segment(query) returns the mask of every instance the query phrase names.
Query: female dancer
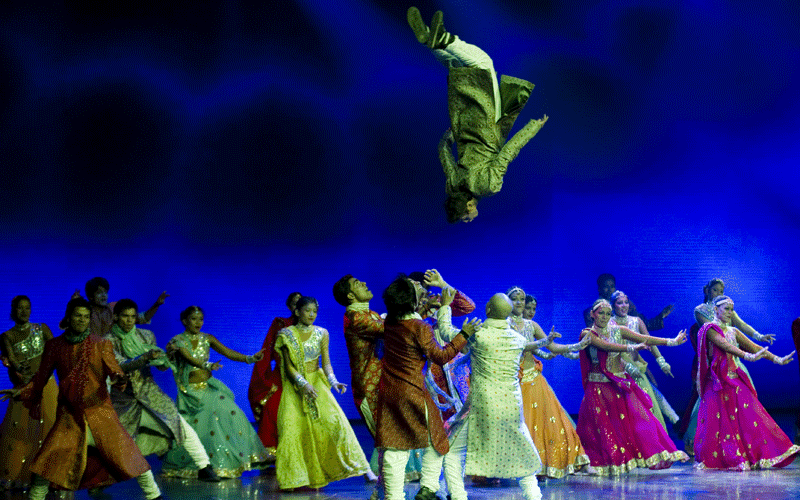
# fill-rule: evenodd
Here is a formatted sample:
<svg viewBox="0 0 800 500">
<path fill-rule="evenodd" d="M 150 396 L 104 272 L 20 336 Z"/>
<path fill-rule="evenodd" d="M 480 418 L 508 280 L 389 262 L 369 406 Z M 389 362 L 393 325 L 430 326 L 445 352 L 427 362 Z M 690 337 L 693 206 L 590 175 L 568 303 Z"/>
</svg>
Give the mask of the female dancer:
<svg viewBox="0 0 800 500">
<path fill-rule="evenodd" d="M 629 354 L 622 354 L 625 370 L 632 376 L 635 381 L 650 397 L 653 403 L 651 411 L 667 430 L 664 415 L 673 423 L 677 422 L 679 418 L 662 394 L 652 385 L 648 376 L 648 364 L 637 351 Z M 634 332 L 645 335 L 650 335 L 641 317 L 628 316 L 630 302 L 626 294 L 619 289 L 611 295 L 611 302 L 613 309 L 613 314 L 610 323 L 625 327 Z M 656 346 L 650 346 L 650 350 L 662 371 L 667 375 L 672 376 L 671 368 Z"/>
<path fill-rule="evenodd" d="M 652 469 L 668 468 L 676 461 L 687 461 L 689 456 L 677 449 L 665 430 L 649 410 L 652 405 L 650 398 L 624 370 L 620 354 L 644 349 L 651 345 L 676 346 L 686 341 L 686 333 L 682 331 L 673 339 L 668 339 L 638 334 L 625 327 L 609 324 L 611 316 L 611 304 L 604 299 L 598 299 L 590 309 L 594 324 L 581 332 L 581 338 L 591 338 L 589 348 L 581 352 L 581 368 L 585 394 L 579 410 L 577 432 L 591 461 L 591 465 L 600 475 L 617 475 L 639 467 L 648 467 Z M 624 339 L 639 342 L 639 344 L 623 344 Z"/>
<path fill-rule="evenodd" d="M 201 331 L 204 321 L 204 311 L 196 306 L 191 306 L 179 314 L 186 330 L 169 341 L 166 351 L 176 366 L 175 378 L 178 388 L 177 404 L 180 413 L 196 431 L 210 458 L 212 467 L 220 477 L 229 478 L 240 477 L 243 471 L 255 468 L 263 468 L 269 456 L 248 419 L 234 401 L 234 395 L 226 385 L 212 376 L 211 372 L 222 368 L 220 362 L 209 362 L 210 348 L 233 361 L 252 363 L 261 359 L 263 355 L 262 350 L 249 357 L 226 347 L 214 336 Z M 168 452 L 163 462 L 162 475 L 169 477 L 197 477 L 197 466 L 183 447 L 176 447 Z"/>
<path fill-rule="evenodd" d="M 692 327 L 692 332 L 696 332 L 706 324 L 715 320 L 716 314 L 713 302 L 716 298 L 723 295 L 725 286 L 723 281 L 719 278 L 715 278 L 703 287 L 704 297 L 704 302 L 695 308 L 694 313 L 696 325 Z M 697 385 L 693 384 L 691 397 L 686 409 L 692 408 L 684 428 L 681 428 L 685 448 L 689 453 L 693 453 L 695 436 L 700 402 Z M 774 343 L 775 334 L 762 335 L 740 318 L 734 310 L 730 324 L 741 332 L 759 342 Z M 697 337 L 692 339 L 695 354 L 692 369 L 692 379 L 696 380 L 699 363 Z M 734 361 L 749 380 L 752 386 L 752 379 L 746 367 L 738 357 L 734 357 Z"/>
<path fill-rule="evenodd" d="M 521 365 L 523 374 L 521 384 L 524 419 L 540 455 L 543 465 L 541 474 L 556 479 L 573 473 L 589 463 L 589 458 L 584 451 L 573 423 L 559 401 L 542 373 L 542 363 L 528 351 L 523 354 Z M 513 287 L 506 292 L 514 305 L 508 324 L 529 342 L 546 338 L 545 334 L 536 321 L 526 319 L 522 316 L 526 301 L 526 294 L 520 287 Z M 586 340 L 581 343 L 567 346 L 551 342 L 547 348 L 558 355 L 585 348 L 590 341 Z M 537 354 L 546 358 L 553 358 L 551 354 L 537 349 Z"/>
<path fill-rule="evenodd" d="M 329 335 L 327 330 L 314 325 L 318 310 L 316 298 L 303 296 L 296 304 L 297 323 L 278 332 L 274 347 L 281 357 L 281 378 L 285 383 L 278 411 L 278 443 L 276 457 L 276 476 L 280 488 L 288 490 L 301 487 L 321 488 L 330 482 L 364 474 L 370 479 L 375 479 L 364 454 L 345 415 L 333 396 L 331 389 L 343 394 L 347 386 L 338 382 L 331 366 L 329 354 Z"/>
<path fill-rule="evenodd" d="M 524 319 L 531 320 L 533 319 L 536 313 L 537 306 L 538 302 L 536 298 L 532 295 L 526 294 L 525 299 L 525 305 L 524 310 L 522 315 Z"/>
<path fill-rule="evenodd" d="M 0 449 L 3 453 L 0 459 L 0 485 L 9 489 L 26 487 L 30 482 L 30 467 L 32 460 L 55 421 L 58 391 L 55 380 L 52 376 L 45 386 L 41 403 L 41 418 L 35 419 L 31 418 L 29 409 L 19 400 L 11 399 L 0 429 Z M 49 328 L 45 323 L 30 323 L 31 305 L 28 296 L 20 295 L 13 298 L 11 302 L 11 318 L 15 324 L 12 328 L 3 333 L 0 345 L 4 364 L 8 369 L 9 378 L 16 388 L 21 388 L 27 384 L 38 370 L 45 343 L 54 337 Z"/>
<path fill-rule="evenodd" d="M 277 333 L 282 329 L 295 324 L 297 319 L 295 315 L 295 306 L 302 294 L 298 292 L 293 292 L 286 298 L 286 305 L 292 314 L 288 318 L 276 317 L 269 328 L 262 347 L 264 357 L 254 364 L 248 391 L 248 397 L 257 425 L 259 437 L 268 451 L 274 455 L 277 445 L 277 415 L 282 389 L 279 364 L 280 360 L 274 350 L 274 346 Z M 275 366 L 271 365 L 274 360 Z"/>
<path fill-rule="evenodd" d="M 769 415 L 760 403 L 752 383 L 734 360 L 742 358 L 750 362 L 765 357 L 777 364 L 784 365 L 791 361 L 795 352 L 783 357 L 778 357 L 750 341 L 736 328 L 730 325 L 734 312 L 734 302 L 727 296 L 721 295 L 714 298 L 715 320 L 702 326 L 698 335 L 698 350 L 699 366 L 697 384 L 701 399 L 695 445 L 696 468 L 707 469 L 749 470 L 754 468 L 783 467 L 789 464 L 800 451 L 800 447 L 793 444 Z"/>
</svg>

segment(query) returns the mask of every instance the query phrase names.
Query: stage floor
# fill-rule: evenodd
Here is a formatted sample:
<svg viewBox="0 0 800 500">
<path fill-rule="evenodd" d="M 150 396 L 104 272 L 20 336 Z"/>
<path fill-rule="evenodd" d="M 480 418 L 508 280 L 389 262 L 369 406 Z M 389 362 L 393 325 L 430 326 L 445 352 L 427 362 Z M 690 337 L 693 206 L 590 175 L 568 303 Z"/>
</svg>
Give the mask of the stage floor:
<svg viewBox="0 0 800 500">
<path fill-rule="evenodd" d="M 563 479 L 540 482 L 544 500 L 592 499 L 605 498 L 612 500 L 681 500 L 685 499 L 706 500 L 766 500 L 795 499 L 800 497 L 800 460 L 786 468 L 777 470 L 742 472 L 698 472 L 689 464 L 677 464 L 670 469 L 661 471 L 637 470 L 617 478 L 605 478 L 589 476 L 573 476 Z M 213 499 L 290 500 L 368 500 L 374 487 L 359 477 L 333 483 L 317 492 L 311 491 L 284 493 L 278 491 L 273 469 L 262 472 L 247 472 L 242 478 L 213 484 L 190 480 L 157 478 L 166 500 L 209 500 Z M 467 479 L 467 490 L 470 500 L 525 500 L 515 481 L 506 481 L 499 487 L 473 487 Z M 144 499 L 134 480 L 108 487 L 106 499 Z M 419 487 L 418 483 L 407 483 L 405 490 L 407 499 L 412 500 Z M 91 500 L 86 490 L 65 496 L 77 500 Z M 20 492 L 6 492 L 6 498 L 23 500 L 27 496 Z"/>
<path fill-rule="evenodd" d="M 613 478 L 577 475 L 558 480 L 540 481 L 544 500 L 592 499 L 603 498 L 610 500 L 680 500 L 684 499 L 707 500 L 775 500 L 800 498 L 800 459 L 786 468 L 744 472 L 696 471 L 690 463 L 674 465 L 671 469 L 656 471 L 641 469 Z M 248 471 L 239 479 L 226 480 L 220 483 L 204 483 L 196 480 L 168 479 L 159 477 L 160 461 L 155 457 L 148 457 L 165 500 L 249 499 L 254 500 L 368 500 L 375 486 L 359 477 L 336 482 L 318 491 L 302 491 L 287 493 L 279 491 L 273 468 L 262 471 Z M 486 487 L 472 486 L 467 477 L 466 484 L 469 498 L 475 500 L 525 500 L 522 492 L 514 480 L 505 480 L 500 486 Z M 105 490 L 105 499 L 145 499 L 135 480 L 114 485 Z M 354 429 L 368 457 L 371 452 L 372 441 L 364 425 L 354 424 Z M 92 500 L 85 490 L 61 496 L 67 500 Z M 407 499 L 412 500 L 419 488 L 419 483 L 407 483 L 405 489 Z M 28 498 L 24 492 L 5 492 L 0 498 L 22 500 Z M 790 415 L 781 415 L 775 420 L 788 431 L 793 421 Z"/>
</svg>

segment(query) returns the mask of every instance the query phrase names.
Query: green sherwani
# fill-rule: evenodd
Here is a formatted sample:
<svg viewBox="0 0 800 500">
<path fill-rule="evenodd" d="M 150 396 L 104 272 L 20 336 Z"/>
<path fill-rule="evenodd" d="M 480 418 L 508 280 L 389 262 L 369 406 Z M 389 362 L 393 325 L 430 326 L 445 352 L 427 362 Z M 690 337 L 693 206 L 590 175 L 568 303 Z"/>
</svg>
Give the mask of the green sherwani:
<svg viewBox="0 0 800 500">
<path fill-rule="evenodd" d="M 448 196 L 461 192 L 468 191 L 477 198 L 493 195 L 500 191 L 508 165 L 518 155 L 520 150 L 539 130 L 543 124 L 532 120 L 506 142 L 507 137 L 517 117 L 526 103 L 534 86 L 528 81 L 503 75 L 500 82 L 501 118 L 495 123 L 495 108 L 492 75 L 488 70 L 472 67 L 455 67 L 450 69 L 448 80 L 448 94 L 452 133 L 457 147 L 458 163 L 453 156 L 448 133 L 442 138 L 439 147 L 440 160 L 447 180 L 446 189 Z"/>
</svg>

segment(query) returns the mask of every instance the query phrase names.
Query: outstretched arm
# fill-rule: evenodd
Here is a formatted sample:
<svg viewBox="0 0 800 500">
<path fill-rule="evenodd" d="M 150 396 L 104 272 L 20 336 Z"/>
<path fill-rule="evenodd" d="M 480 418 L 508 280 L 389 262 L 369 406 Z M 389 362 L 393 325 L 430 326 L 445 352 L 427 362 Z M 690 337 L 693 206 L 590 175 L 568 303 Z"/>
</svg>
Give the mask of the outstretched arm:
<svg viewBox="0 0 800 500">
<path fill-rule="evenodd" d="M 731 324 L 741 332 L 759 342 L 766 342 L 770 344 L 774 343 L 775 335 L 773 334 L 762 335 L 751 326 L 742 320 L 736 312 L 735 310 L 731 319 Z"/>
<path fill-rule="evenodd" d="M 263 358 L 263 349 L 252 355 L 245 355 L 240 353 L 225 346 L 217 339 L 212 335 L 208 333 L 209 343 L 210 345 L 215 351 L 232 360 L 251 364 Z"/>
<path fill-rule="evenodd" d="M 675 338 L 671 339 L 640 334 L 632 331 L 625 327 L 619 327 L 623 338 L 636 342 L 643 343 L 649 346 L 654 346 L 658 345 L 667 346 L 672 346 L 679 345 L 686 341 L 686 330 L 681 330 Z"/>
<path fill-rule="evenodd" d="M 505 144 L 497 155 L 497 162 L 502 168 L 502 173 L 504 175 L 508 164 L 516 158 L 521 150 L 538 132 L 549 118 L 545 115 L 542 119 L 536 120 L 531 120 L 510 139 Z M 503 179 L 501 174 L 500 180 Z"/>
<path fill-rule="evenodd" d="M 582 341 L 585 336 L 590 336 L 590 345 L 604 351 L 611 352 L 632 352 L 647 348 L 647 345 L 643 343 L 635 344 L 618 344 L 604 340 L 595 335 L 591 334 L 589 329 L 585 329 L 580 333 Z"/>
<path fill-rule="evenodd" d="M 155 302 L 142 316 L 144 320 L 144 323 L 149 323 L 152 318 L 160 306 L 163 305 L 166 299 L 170 295 L 165 291 L 163 291 Z"/>
</svg>

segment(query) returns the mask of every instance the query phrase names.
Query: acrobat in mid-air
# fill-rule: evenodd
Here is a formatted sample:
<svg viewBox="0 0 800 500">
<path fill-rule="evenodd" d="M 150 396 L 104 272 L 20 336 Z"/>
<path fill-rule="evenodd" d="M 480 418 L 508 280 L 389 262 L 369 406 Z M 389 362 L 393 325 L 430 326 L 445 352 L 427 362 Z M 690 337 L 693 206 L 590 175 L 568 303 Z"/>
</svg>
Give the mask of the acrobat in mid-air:
<svg viewBox="0 0 800 500">
<path fill-rule="evenodd" d="M 417 8 L 409 7 L 407 19 L 418 41 L 429 47 L 437 58 L 449 69 L 448 84 L 448 103 L 451 125 L 439 142 L 439 156 L 445 173 L 447 197 L 445 207 L 449 223 L 470 222 L 478 215 L 477 204 L 481 198 L 500 192 L 508 165 L 518 155 L 520 150 L 541 128 L 549 117 L 530 121 L 506 142 L 510 130 L 529 97 L 534 85 L 528 81 L 503 75 L 499 83 L 490 57 L 479 47 L 466 43 L 444 29 L 442 11 L 435 12 L 430 27 L 425 25 Z M 458 161 L 453 157 L 452 144 L 456 144 Z"/>
</svg>

